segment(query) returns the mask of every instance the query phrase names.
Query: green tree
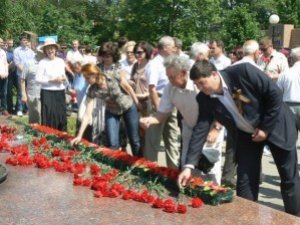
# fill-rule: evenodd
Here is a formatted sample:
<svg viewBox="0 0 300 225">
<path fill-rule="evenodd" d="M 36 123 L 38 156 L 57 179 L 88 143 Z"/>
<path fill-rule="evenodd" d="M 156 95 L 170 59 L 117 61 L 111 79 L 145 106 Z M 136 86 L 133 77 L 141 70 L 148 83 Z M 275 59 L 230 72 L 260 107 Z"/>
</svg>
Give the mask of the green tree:
<svg viewBox="0 0 300 225">
<path fill-rule="evenodd" d="M 269 17 L 272 13 L 276 13 L 277 11 L 277 0 L 263 0 L 265 1 L 257 0 L 224 0 L 223 3 L 224 8 L 231 10 L 238 6 L 247 8 L 249 12 L 251 12 L 256 13 L 252 16 L 254 16 L 256 20 L 260 25 L 260 29 L 267 29 L 269 25 Z"/>
<path fill-rule="evenodd" d="M 2 0 L 0 6 L 0 12 L 1 16 L 0 21 L 0 29 L 2 37 L 6 38 L 7 37 L 14 37 L 16 40 L 24 30 L 36 31 L 37 27 L 35 23 L 34 24 L 35 18 L 28 7 L 27 9 L 23 3 L 23 1 Z"/>
<path fill-rule="evenodd" d="M 300 24 L 300 0 L 278 0 L 277 5 L 278 3 L 277 9 L 278 7 L 278 14 L 280 17 L 280 23 L 287 24 L 293 24 L 297 26 L 299 26 Z"/>
<path fill-rule="evenodd" d="M 209 24 L 220 24 L 220 0 L 196 0 L 192 1 L 186 0 L 146 0 L 142 1 L 128 0 L 123 0 L 120 9 L 121 26 L 120 24 L 121 33 L 125 34 L 130 38 L 136 40 L 147 40 L 154 43 L 162 36 L 165 35 L 175 36 L 181 38 L 184 42 L 186 46 L 197 40 L 209 39 L 211 33 Z"/>
<path fill-rule="evenodd" d="M 255 18 L 255 14 L 250 12 L 246 6 L 237 6 L 228 11 L 224 19 L 224 26 L 222 32 L 222 38 L 224 42 L 227 49 L 231 49 L 237 46 L 241 46 L 246 40 L 253 39 L 259 39 L 262 35 L 260 30 L 259 25 Z"/>
<path fill-rule="evenodd" d="M 88 15 L 94 26 L 91 31 L 93 36 L 96 37 L 98 45 L 106 41 L 111 41 L 115 40 L 119 37 L 120 33 L 120 23 L 121 19 L 120 14 L 120 8 L 122 8 L 122 1 L 97 0 L 89 1 L 88 10 Z"/>
</svg>

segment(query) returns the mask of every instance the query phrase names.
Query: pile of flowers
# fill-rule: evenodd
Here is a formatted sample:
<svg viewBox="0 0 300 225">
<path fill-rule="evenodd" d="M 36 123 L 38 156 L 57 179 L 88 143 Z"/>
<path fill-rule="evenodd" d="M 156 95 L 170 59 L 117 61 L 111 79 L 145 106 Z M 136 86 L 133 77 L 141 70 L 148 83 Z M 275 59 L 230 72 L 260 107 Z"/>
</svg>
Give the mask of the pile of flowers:
<svg viewBox="0 0 300 225">
<path fill-rule="evenodd" d="M 12 154 L 6 161 L 6 163 L 14 166 L 34 166 L 40 169 L 45 169 L 52 168 L 56 171 L 62 173 L 73 173 L 73 186 L 83 186 L 93 191 L 93 195 L 97 198 L 106 197 L 137 201 L 148 204 L 152 207 L 161 209 L 166 212 L 173 213 L 186 213 L 187 209 L 187 205 L 197 208 L 201 207 L 204 203 L 215 205 L 225 202 L 231 202 L 233 198 L 233 191 L 229 188 L 216 186 L 211 182 L 205 182 L 200 178 L 193 178 L 189 186 L 184 189 L 179 190 L 176 184 L 176 179 L 178 175 L 178 170 L 170 169 L 158 166 L 156 163 L 150 162 L 142 158 L 138 158 L 121 151 L 115 151 L 105 148 L 100 147 L 85 141 L 78 146 L 72 147 L 69 142 L 73 137 L 65 133 L 44 126 L 38 125 L 28 126 L 24 125 L 23 137 L 16 134 L 22 130 L 7 126 L 0 126 L 0 150 L 4 150 L 8 151 Z M 171 194 L 177 193 L 177 200 L 168 196 Z"/>
</svg>

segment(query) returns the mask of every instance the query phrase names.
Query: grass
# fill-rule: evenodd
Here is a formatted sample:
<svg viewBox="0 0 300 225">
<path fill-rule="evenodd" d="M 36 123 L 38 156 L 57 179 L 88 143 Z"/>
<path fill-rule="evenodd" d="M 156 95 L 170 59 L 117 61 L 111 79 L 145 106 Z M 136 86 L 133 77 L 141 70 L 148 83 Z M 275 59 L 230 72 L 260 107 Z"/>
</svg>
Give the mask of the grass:
<svg viewBox="0 0 300 225">
<path fill-rule="evenodd" d="M 76 114 L 72 114 L 72 115 L 67 117 L 67 124 L 68 122 L 67 128 L 67 132 L 72 135 L 75 136 L 76 128 L 76 116 L 77 118 Z M 25 124 L 28 124 L 28 116 L 26 115 L 21 117 L 15 116 L 12 117 L 15 119 L 15 120 Z"/>
</svg>

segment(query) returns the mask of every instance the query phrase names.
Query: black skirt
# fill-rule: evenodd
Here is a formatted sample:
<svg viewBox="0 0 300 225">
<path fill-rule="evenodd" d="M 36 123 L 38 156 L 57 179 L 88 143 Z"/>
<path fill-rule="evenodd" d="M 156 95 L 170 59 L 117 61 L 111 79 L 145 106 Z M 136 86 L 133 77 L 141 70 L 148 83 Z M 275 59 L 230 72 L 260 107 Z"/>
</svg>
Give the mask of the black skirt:
<svg viewBox="0 0 300 225">
<path fill-rule="evenodd" d="M 62 131 L 67 131 L 67 124 L 66 105 L 66 101 L 65 90 L 46 90 L 42 89 L 41 92 L 41 119 L 42 125 L 44 125 Z"/>
</svg>

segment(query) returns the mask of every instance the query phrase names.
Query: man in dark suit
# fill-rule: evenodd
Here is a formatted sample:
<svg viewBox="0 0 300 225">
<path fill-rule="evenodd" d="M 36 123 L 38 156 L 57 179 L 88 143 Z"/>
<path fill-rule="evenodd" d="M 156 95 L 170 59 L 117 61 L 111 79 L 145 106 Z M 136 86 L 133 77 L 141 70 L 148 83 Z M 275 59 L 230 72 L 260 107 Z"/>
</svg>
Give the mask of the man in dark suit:
<svg viewBox="0 0 300 225">
<path fill-rule="evenodd" d="M 263 149 L 266 144 L 269 146 L 279 173 L 281 180 L 281 192 L 286 212 L 300 217 L 300 181 L 297 163 L 296 143 L 297 135 L 296 124 L 292 113 L 289 109 L 282 101 L 282 93 L 273 81 L 257 68 L 249 63 L 244 63 L 229 67 L 222 71 L 218 72 L 214 65 L 206 61 L 195 63 L 190 72 L 190 77 L 201 91 L 197 96 L 197 101 L 199 105 L 199 114 L 198 123 L 194 128 L 193 135 L 190 143 L 185 166 L 178 178 L 178 182 L 179 186 L 185 186 L 191 175 L 191 171 L 198 162 L 210 127 L 215 118 L 221 123 L 233 134 L 233 138 L 236 146 L 236 151 L 235 155 L 237 164 L 237 195 L 244 198 L 255 201 L 258 199 L 259 183 L 259 179 Z"/>
</svg>

